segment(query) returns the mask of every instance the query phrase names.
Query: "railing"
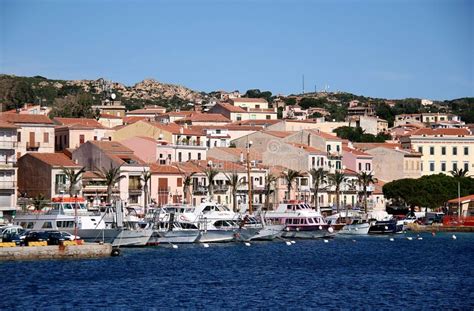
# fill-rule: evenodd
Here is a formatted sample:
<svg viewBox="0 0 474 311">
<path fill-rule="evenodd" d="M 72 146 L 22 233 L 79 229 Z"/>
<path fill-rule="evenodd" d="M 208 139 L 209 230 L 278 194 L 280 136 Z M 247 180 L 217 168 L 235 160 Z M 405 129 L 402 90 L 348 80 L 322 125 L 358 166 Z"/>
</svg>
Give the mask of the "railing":
<svg viewBox="0 0 474 311">
<path fill-rule="evenodd" d="M 7 190 L 11 189 L 14 189 L 16 185 L 16 182 L 14 181 L 0 181 L 0 189 L 4 189 L 2 190 L 9 189 Z"/>
<path fill-rule="evenodd" d="M 17 163 L 16 159 L 14 158 L 10 159 L 8 159 L 5 161 L 0 162 L 0 169 L 3 168 L 9 168 L 14 167 Z"/>
<path fill-rule="evenodd" d="M 38 142 L 32 143 L 28 142 L 27 141 L 26 146 L 27 151 L 38 151 L 39 147 L 40 147 L 40 143 Z"/>
<path fill-rule="evenodd" d="M 342 158 L 342 154 L 338 152 L 332 152 L 328 151 L 327 154 L 328 159 L 338 159 Z"/>
<path fill-rule="evenodd" d="M 225 193 L 229 190 L 229 186 L 225 185 L 215 185 L 213 188 L 214 193 Z"/>
<path fill-rule="evenodd" d="M 204 194 L 208 193 L 208 187 L 206 186 L 199 186 L 197 187 L 193 187 L 193 194 Z"/>
<path fill-rule="evenodd" d="M 15 149 L 17 145 L 16 137 L 15 135 L 15 140 L 7 141 L 9 140 L 0 140 L 0 149 Z"/>
</svg>

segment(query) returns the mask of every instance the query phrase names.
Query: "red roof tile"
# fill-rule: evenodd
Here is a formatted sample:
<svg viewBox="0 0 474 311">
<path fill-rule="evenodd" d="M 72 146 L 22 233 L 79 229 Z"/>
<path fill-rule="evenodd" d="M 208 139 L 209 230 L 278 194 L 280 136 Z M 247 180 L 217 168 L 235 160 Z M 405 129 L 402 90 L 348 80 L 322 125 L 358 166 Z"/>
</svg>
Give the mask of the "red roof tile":
<svg viewBox="0 0 474 311">
<path fill-rule="evenodd" d="M 179 123 L 188 121 L 193 122 L 220 122 L 229 123 L 230 121 L 231 120 L 221 114 L 213 113 L 204 113 L 196 112 L 184 118 L 177 121 L 175 122 L 179 122 Z"/>
<path fill-rule="evenodd" d="M 62 125 L 70 127 L 71 126 L 76 126 L 88 128 L 104 128 L 103 125 L 96 120 L 95 119 L 79 118 L 63 118 L 57 117 L 52 120 L 57 124 Z"/>
<path fill-rule="evenodd" d="M 54 124 L 53 121 L 46 116 L 45 115 L 33 114 L 26 114 L 6 113 L 0 113 L 0 120 L 3 121 L 16 124 Z"/>
<path fill-rule="evenodd" d="M 351 153 L 357 156 L 365 157 L 369 158 L 373 158 L 371 157 L 373 156 L 362 151 L 352 148 L 346 147 L 348 146 L 344 146 L 342 147 L 343 153 Z"/>
<path fill-rule="evenodd" d="M 39 160 L 54 167 L 78 167 L 80 168 L 81 166 L 77 164 L 63 153 L 31 153 L 24 155 L 26 156 L 30 156 Z"/>
<path fill-rule="evenodd" d="M 290 131 L 275 131 L 265 130 L 267 131 L 262 131 L 262 133 L 265 133 L 270 135 L 273 136 L 280 138 L 284 138 L 295 133 L 296 132 Z"/>
<path fill-rule="evenodd" d="M 216 106 L 220 106 L 225 109 L 229 111 L 229 112 L 240 113 L 244 113 L 247 111 L 242 108 L 241 107 L 232 105 L 228 103 L 217 103 Z"/>
<path fill-rule="evenodd" d="M 100 114 L 100 118 L 109 119 L 122 119 L 122 117 L 113 115 L 112 114 L 102 113 Z"/>
<path fill-rule="evenodd" d="M 423 135 L 430 136 L 440 135 L 449 136 L 464 136 L 471 135 L 470 131 L 468 129 L 464 128 L 445 128 L 433 129 L 427 128 L 423 128 L 421 129 L 420 129 L 410 133 L 410 136 L 419 136 Z"/>
<path fill-rule="evenodd" d="M 449 200 L 448 203 L 458 203 L 460 201 L 462 203 L 468 202 L 470 201 L 474 201 L 474 194 L 470 195 L 462 197 Z"/>
<path fill-rule="evenodd" d="M 263 98 L 233 98 L 228 101 L 234 102 L 243 102 L 245 103 L 250 102 L 267 103 L 269 102 Z"/>
</svg>

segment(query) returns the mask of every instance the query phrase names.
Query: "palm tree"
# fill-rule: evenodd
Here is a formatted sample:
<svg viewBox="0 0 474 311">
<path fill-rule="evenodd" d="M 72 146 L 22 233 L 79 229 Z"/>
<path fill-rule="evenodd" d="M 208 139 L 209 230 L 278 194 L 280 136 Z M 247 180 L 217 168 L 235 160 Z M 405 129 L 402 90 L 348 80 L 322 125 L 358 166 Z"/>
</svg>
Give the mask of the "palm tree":
<svg viewBox="0 0 474 311">
<path fill-rule="evenodd" d="M 72 197 L 73 195 L 74 190 L 75 187 L 79 182 L 82 178 L 82 174 L 86 171 L 86 167 L 83 167 L 79 170 L 76 173 L 75 169 L 71 168 L 66 168 L 62 167 L 63 174 L 65 175 L 67 180 L 69 181 L 68 192 L 69 196 Z"/>
<path fill-rule="evenodd" d="M 237 193 L 238 187 L 239 187 L 244 184 L 244 183 L 237 173 L 233 173 L 229 175 L 225 174 L 226 177 L 231 190 L 233 207 L 233 211 L 237 213 L 237 203 L 236 205 Z"/>
<path fill-rule="evenodd" d="M 302 176 L 301 172 L 295 170 L 289 169 L 288 171 L 284 172 L 283 171 L 282 177 L 286 180 L 287 184 L 288 196 L 288 201 L 291 197 L 291 194 L 292 184 L 296 179 L 297 178 Z"/>
<path fill-rule="evenodd" d="M 364 199 L 364 208 L 366 214 L 367 212 L 367 189 L 370 184 L 375 184 L 378 180 L 373 176 L 372 172 L 368 173 L 364 171 L 360 172 L 357 176 L 359 185 L 363 187 Z"/>
<path fill-rule="evenodd" d="M 144 196 L 144 207 L 145 215 L 147 212 L 149 197 L 149 191 L 151 176 L 151 172 L 149 171 L 144 170 L 140 178 L 143 182 Z"/>
<path fill-rule="evenodd" d="M 272 189 L 272 185 L 274 187 L 278 179 L 278 177 L 270 173 L 271 174 L 266 175 L 265 180 L 264 195 L 265 193 L 265 209 L 268 210 L 269 204 L 269 198 L 271 194 L 276 190 Z"/>
<path fill-rule="evenodd" d="M 100 177 L 104 179 L 105 179 L 107 187 L 107 203 L 111 203 L 112 195 L 112 190 L 113 186 L 126 176 L 122 175 L 120 175 L 120 170 L 122 165 L 115 167 L 111 164 L 109 169 L 103 168 L 105 167 L 100 168 L 96 174 Z"/>
<path fill-rule="evenodd" d="M 334 186 L 335 186 L 336 198 L 336 203 L 337 213 L 339 213 L 340 197 L 340 192 L 342 184 L 345 182 L 346 178 L 344 173 L 340 170 L 336 170 L 335 174 L 331 174 L 327 177 L 329 177 L 329 183 Z"/>
<path fill-rule="evenodd" d="M 459 178 L 468 177 L 468 170 L 466 169 L 464 169 L 460 168 L 462 169 L 457 169 L 450 171 L 450 172 L 454 178 Z"/>
<path fill-rule="evenodd" d="M 46 200 L 45 196 L 41 193 L 39 193 L 35 198 L 34 196 L 32 203 L 34 207 L 35 210 L 41 210 L 45 205 L 46 207 Z"/>
<path fill-rule="evenodd" d="M 315 208 L 318 212 L 320 211 L 319 206 L 318 198 L 318 194 L 320 187 L 322 184 L 327 182 L 326 178 L 327 176 L 327 172 L 322 168 L 317 168 L 319 169 L 312 168 L 309 172 L 312 178 L 314 191 L 314 200 Z"/>
<path fill-rule="evenodd" d="M 214 179 L 219 172 L 219 171 L 210 167 L 204 171 L 205 174 L 208 180 L 209 185 L 208 190 L 210 199 L 212 200 L 213 198 L 213 187 Z"/>
<path fill-rule="evenodd" d="M 184 203 L 187 204 L 188 202 L 188 198 L 190 195 L 190 194 L 189 190 L 192 183 L 192 177 L 197 173 L 193 172 L 192 173 L 183 175 L 184 179 L 183 180 L 183 185 Z"/>
</svg>

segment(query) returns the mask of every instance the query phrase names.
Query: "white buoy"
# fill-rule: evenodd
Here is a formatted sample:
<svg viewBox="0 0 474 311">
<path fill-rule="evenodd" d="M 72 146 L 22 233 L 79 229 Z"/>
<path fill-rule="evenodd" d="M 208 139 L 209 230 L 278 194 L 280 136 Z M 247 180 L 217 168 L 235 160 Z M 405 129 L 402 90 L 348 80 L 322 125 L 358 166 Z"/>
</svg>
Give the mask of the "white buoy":
<svg viewBox="0 0 474 311">
<path fill-rule="evenodd" d="M 178 245 L 174 245 L 173 243 L 172 247 L 173 249 L 177 249 L 178 247 Z"/>
<path fill-rule="evenodd" d="M 353 240 L 351 241 L 355 243 L 356 241 L 357 240 Z"/>
<path fill-rule="evenodd" d="M 452 237 L 453 240 L 456 240 L 457 239 L 456 235 L 453 234 Z"/>
<path fill-rule="evenodd" d="M 291 228 L 287 227 L 285 229 L 287 232 L 291 230 L 289 229 Z"/>
<path fill-rule="evenodd" d="M 394 239 L 395 238 L 390 238 L 390 242 L 391 240 L 393 243 Z"/>
<path fill-rule="evenodd" d="M 423 238 L 421 237 L 416 238 L 419 240 L 423 240 Z"/>
<path fill-rule="evenodd" d="M 294 244 L 297 243 L 293 240 L 289 242 L 292 244 Z"/>
<path fill-rule="evenodd" d="M 209 246 L 209 244 L 205 243 L 203 243 L 203 247 L 206 248 L 210 247 Z"/>
<path fill-rule="evenodd" d="M 319 230 L 322 230 L 323 229 L 321 225 L 319 225 Z"/>
<path fill-rule="evenodd" d="M 328 243 L 329 241 L 330 240 L 324 239 L 324 243 Z"/>
<path fill-rule="evenodd" d="M 407 237 L 407 239 L 411 241 L 412 240 L 414 239 L 411 237 Z"/>
<path fill-rule="evenodd" d="M 293 244 L 289 241 L 286 241 L 286 245 L 290 246 Z"/>
<path fill-rule="evenodd" d="M 246 245 L 244 246 L 248 246 L 248 247 L 252 245 L 248 242 L 243 243 Z"/>
<path fill-rule="evenodd" d="M 329 227 L 328 230 L 329 233 L 333 233 L 334 231 L 335 230 L 331 227 Z"/>
</svg>

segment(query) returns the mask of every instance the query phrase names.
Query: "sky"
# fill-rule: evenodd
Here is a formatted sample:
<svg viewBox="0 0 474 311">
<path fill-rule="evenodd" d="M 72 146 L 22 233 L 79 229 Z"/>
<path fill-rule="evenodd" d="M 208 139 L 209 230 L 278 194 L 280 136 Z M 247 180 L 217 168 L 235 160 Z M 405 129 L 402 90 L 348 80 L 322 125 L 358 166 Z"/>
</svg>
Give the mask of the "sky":
<svg viewBox="0 0 474 311">
<path fill-rule="evenodd" d="M 269 90 L 275 94 L 294 94 L 302 92 L 304 75 L 305 92 L 317 90 L 344 91 L 372 97 L 395 98 L 413 97 L 443 100 L 474 95 L 474 1 L 450 0 L 329 0 L 325 1 L 281 0 L 242 1 L 206 0 L 199 1 L 89 0 L 78 1 L 72 0 L 0 0 L 0 73 L 27 76 L 41 75 L 53 79 L 96 79 L 102 77 L 128 85 L 132 85 L 146 78 L 153 78 L 161 82 L 180 84 L 199 91 L 260 89 Z"/>
</svg>

